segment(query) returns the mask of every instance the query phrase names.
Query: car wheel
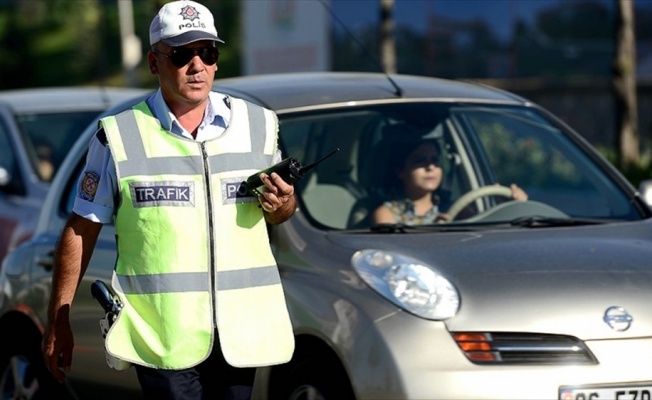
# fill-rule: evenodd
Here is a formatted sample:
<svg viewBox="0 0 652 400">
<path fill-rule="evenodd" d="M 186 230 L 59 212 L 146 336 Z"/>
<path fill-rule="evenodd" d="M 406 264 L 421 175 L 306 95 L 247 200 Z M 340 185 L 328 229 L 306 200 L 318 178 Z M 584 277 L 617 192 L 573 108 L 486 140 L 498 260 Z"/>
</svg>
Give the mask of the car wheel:
<svg viewBox="0 0 652 400">
<path fill-rule="evenodd" d="M 329 363 L 322 359 L 309 358 L 289 365 L 283 377 L 279 377 L 284 383 L 277 393 L 270 395 L 270 398 L 274 398 L 292 400 L 331 400 L 354 399 L 354 395 L 347 376 L 343 370 L 338 366 Z"/>
<path fill-rule="evenodd" d="M 38 380 L 36 378 L 33 368 L 27 359 L 17 356 L 9 359 L 7 364 L 3 368 L 0 378 L 0 386 L 3 399 L 33 399 L 39 388 Z"/>
<path fill-rule="evenodd" d="M 46 369 L 38 347 L 32 348 L 23 341 L 18 341 L 14 343 L 10 343 L 11 347 L 4 347 L 0 353 L 0 398 L 5 399 L 35 400 L 42 399 L 66 399 L 70 397 L 63 385 L 56 382 Z"/>
</svg>

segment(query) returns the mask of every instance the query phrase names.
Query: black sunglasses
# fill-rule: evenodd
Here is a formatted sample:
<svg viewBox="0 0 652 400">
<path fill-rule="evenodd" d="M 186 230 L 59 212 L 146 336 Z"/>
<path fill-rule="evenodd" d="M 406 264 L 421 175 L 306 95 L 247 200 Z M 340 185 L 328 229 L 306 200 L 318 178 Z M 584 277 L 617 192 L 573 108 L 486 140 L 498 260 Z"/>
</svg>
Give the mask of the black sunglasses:
<svg viewBox="0 0 652 400">
<path fill-rule="evenodd" d="M 162 55 L 169 58 L 173 65 L 180 68 L 188 64 L 192 58 L 198 55 L 205 65 L 214 65 L 217 61 L 220 54 L 217 48 L 213 46 L 208 46 L 196 49 L 181 47 L 173 49 L 171 54 L 166 54 L 159 51 L 154 47 L 150 48 L 153 53 Z"/>
<path fill-rule="evenodd" d="M 428 155 L 426 156 L 421 156 L 409 162 L 409 166 L 414 167 L 426 167 L 430 165 L 434 165 L 436 167 L 440 167 L 442 166 L 440 158 L 438 155 Z"/>
</svg>

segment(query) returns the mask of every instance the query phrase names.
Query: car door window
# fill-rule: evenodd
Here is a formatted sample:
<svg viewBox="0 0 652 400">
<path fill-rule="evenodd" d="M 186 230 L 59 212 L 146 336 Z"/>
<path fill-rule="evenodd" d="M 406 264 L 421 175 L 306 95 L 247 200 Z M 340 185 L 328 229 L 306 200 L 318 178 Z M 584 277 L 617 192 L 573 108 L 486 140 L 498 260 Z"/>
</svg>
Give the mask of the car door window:
<svg viewBox="0 0 652 400">
<path fill-rule="evenodd" d="M 45 181 L 50 181 L 58 169 L 70 149 L 84 129 L 97 115 L 99 111 L 75 111 L 63 113 L 44 113 L 22 114 L 17 116 L 17 121 L 28 136 L 34 149 L 36 157 L 37 170 L 41 178 Z"/>
<path fill-rule="evenodd" d="M 528 193 L 530 199 L 549 204 L 571 215 L 586 217 L 624 217 L 632 211 L 624 194 L 609 181 L 604 178 L 604 173 L 597 170 L 595 164 L 584 154 L 557 128 L 541 118 L 537 113 L 525 109 L 489 108 L 476 107 L 453 110 L 460 127 L 466 130 L 468 143 L 473 147 L 475 168 L 485 185 L 499 183 L 505 186 L 515 182 Z"/>
<path fill-rule="evenodd" d="M 310 217 L 323 226 L 341 229 L 346 228 L 350 211 L 363 193 L 359 180 L 359 166 L 360 138 L 377 125 L 381 115 L 375 110 L 331 110 L 312 113 L 307 115 L 281 116 L 280 121 L 281 144 L 286 155 L 297 158 L 304 166 L 317 161 L 339 148 L 337 153 L 313 169 L 297 186 L 301 202 Z"/>
<path fill-rule="evenodd" d="M 14 195 L 19 195 L 21 196 L 26 194 L 19 167 L 14 145 L 12 142 L 9 130 L 5 123 L 0 120 L 0 191 Z"/>
<path fill-rule="evenodd" d="M 14 172 L 10 169 L 14 166 L 15 159 L 13 151 L 13 147 L 9 139 L 7 129 L 4 123 L 0 122 L 0 168 L 2 168 L 8 173 Z"/>
</svg>

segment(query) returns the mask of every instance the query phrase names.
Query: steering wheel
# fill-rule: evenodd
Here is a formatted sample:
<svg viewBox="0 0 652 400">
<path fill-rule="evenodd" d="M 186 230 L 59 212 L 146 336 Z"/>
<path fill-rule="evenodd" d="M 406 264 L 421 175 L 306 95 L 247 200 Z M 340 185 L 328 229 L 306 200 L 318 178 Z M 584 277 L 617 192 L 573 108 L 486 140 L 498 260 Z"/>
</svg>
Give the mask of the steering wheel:
<svg viewBox="0 0 652 400">
<path fill-rule="evenodd" d="M 500 196 L 510 198 L 512 197 L 512 192 L 510 188 L 499 185 L 490 185 L 477 188 L 466 193 L 454 202 L 446 213 L 452 222 L 463 209 L 474 201 L 480 198 L 490 196 Z"/>
</svg>

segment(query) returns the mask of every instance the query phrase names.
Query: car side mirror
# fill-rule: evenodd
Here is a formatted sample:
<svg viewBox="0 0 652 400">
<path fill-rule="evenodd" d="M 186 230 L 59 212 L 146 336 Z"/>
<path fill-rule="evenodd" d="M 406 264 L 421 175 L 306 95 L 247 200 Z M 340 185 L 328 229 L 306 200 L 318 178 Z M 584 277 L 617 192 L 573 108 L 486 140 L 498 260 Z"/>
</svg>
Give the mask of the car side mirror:
<svg viewBox="0 0 652 400">
<path fill-rule="evenodd" d="M 641 197 L 645 202 L 648 206 L 652 207 L 652 180 L 645 180 L 639 183 L 639 192 Z"/>
</svg>

